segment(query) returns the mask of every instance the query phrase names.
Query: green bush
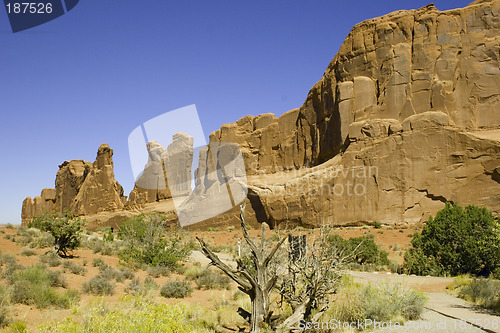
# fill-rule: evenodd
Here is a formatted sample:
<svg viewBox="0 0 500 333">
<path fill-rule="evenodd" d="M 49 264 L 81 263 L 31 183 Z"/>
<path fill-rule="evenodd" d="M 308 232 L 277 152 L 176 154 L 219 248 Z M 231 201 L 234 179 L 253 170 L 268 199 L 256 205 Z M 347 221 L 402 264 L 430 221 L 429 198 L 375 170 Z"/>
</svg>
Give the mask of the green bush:
<svg viewBox="0 0 500 333">
<path fill-rule="evenodd" d="M 170 281 L 166 283 L 161 287 L 160 292 L 161 296 L 168 298 L 183 298 L 187 297 L 191 294 L 193 290 L 189 283 L 182 281 L 177 281 Z"/>
<path fill-rule="evenodd" d="M 100 274 L 85 282 L 82 285 L 84 293 L 88 294 L 104 296 L 109 295 L 114 295 L 115 283 L 111 282 L 109 277 Z"/>
<path fill-rule="evenodd" d="M 66 308 L 77 299 L 77 292 L 68 290 L 63 293 L 58 292 L 52 287 L 65 287 L 66 283 L 59 271 L 51 271 L 41 264 L 33 266 L 13 272 L 7 279 L 11 287 L 11 299 L 13 303 L 18 303 L 30 305 L 34 304 L 37 308 L 46 308 L 52 306 L 62 308 Z"/>
<path fill-rule="evenodd" d="M 445 208 L 438 212 L 435 218 L 430 217 L 421 234 L 414 234 L 412 241 L 412 248 L 406 253 L 405 258 L 404 268 L 407 273 L 415 274 L 448 275 L 471 274 L 479 276 L 489 276 L 500 264 L 500 226 L 494 219 L 491 212 L 486 209 L 471 205 L 463 209 L 459 205 L 447 203 Z"/>
<path fill-rule="evenodd" d="M 31 228 L 36 228 L 50 233 L 54 238 L 54 246 L 58 254 L 67 256 L 67 252 L 75 249 L 79 247 L 81 242 L 81 235 L 85 221 L 74 217 L 68 211 L 63 214 L 59 214 L 55 213 L 51 214 L 46 213 L 33 219 L 28 225 Z"/>
<path fill-rule="evenodd" d="M 186 259 L 190 254 L 193 246 L 191 242 L 185 243 L 179 232 L 171 232 L 167 233 L 165 226 L 165 218 L 162 214 L 153 213 L 149 214 L 141 214 L 134 217 L 122 224 L 118 232 L 118 236 L 123 242 L 123 246 L 119 254 L 119 258 L 129 263 L 144 264 L 151 266 L 162 266 L 174 268 L 178 266 L 178 262 Z"/>
<path fill-rule="evenodd" d="M 473 279 L 470 283 L 466 284 L 461 288 L 459 293 L 459 297 L 471 302 L 476 305 L 489 309 L 496 311 L 498 313 L 500 313 L 500 281 L 491 279 L 480 278 L 478 279 Z"/>
<path fill-rule="evenodd" d="M 352 262 L 362 265 L 372 264 L 378 266 L 388 266 L 390 262 L 387 257 L 388 255 L 386 251 L 381 250 L 371 237 L 362 237 L 350 238 L 349 240 L 345 240 L 339 235 L 336 234 L 329 236 L 328 240 L 333 250 L 341 252 L 344 256 L 348 256 L 346 260 L 347 263 Z"/>
</svg>

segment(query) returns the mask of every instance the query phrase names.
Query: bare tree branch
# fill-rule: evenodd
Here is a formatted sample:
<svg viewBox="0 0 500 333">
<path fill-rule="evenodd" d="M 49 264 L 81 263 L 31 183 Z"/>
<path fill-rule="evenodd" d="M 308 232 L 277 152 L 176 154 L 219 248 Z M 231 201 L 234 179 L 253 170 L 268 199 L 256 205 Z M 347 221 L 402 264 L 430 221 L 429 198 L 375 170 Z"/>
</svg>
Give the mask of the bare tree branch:
<svg viewBox="0 0 500 333">
<path fill-rule="evenodd" d="M 220 260 L 217 255 L 216 255 L 209 249 L 207 245 L 203 240 L 198 237 L 196 237 L 201 246 L 202 250 L 206 257 L 210 259 L 212 264 L 220 269 L 234 281 L 240 285 L 240 286 L 246 290 L 251 290 L 252 286 L 250 282 L 246 281 L 236 274 L 239 272 L 234 271 L 227 265 Z"/>
</svg>

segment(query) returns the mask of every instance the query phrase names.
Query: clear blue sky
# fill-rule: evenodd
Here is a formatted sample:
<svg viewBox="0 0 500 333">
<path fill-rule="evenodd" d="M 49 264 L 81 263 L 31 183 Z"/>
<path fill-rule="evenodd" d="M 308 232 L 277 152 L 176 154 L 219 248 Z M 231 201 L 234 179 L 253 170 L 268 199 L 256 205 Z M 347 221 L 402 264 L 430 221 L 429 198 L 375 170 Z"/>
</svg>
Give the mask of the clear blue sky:
<svg viewBox="0 0 500 333">
<path fill-rule="evenodd" d="M 321 76 L 353 25 L 366 19 L 382 15 L 395 10 L 420 8 L 431 0 L 396 1 L 268 0 L 202 0 L 122 0 L 118 1 L 82 0 L 69 14 L 43 25 L 17 34 L 11 33 L 5 10 L 0 7 L 0 157 L 0 223 L 19 223 L 22 199 L 39 195 L 42 188 L 53 187 L 59 164 L 66 160 L 83 159 L 93 162 L 99 145 L 107 142 L 114 150 L 115 176 L 128 194 L 134 185 L 126 140 L 133 129 L 145 121 L 170 110 L 196 103 L 204 131 L 207 135 L 225 123 L 232 122 L 248 114 L 256 115 L 269 112 L 279 115 L 302 104 L 310 88 Z M 441 10 L 466 6 L 470 1 L 460 0 L 435 0 L 436 7 Z"/>
</svg>

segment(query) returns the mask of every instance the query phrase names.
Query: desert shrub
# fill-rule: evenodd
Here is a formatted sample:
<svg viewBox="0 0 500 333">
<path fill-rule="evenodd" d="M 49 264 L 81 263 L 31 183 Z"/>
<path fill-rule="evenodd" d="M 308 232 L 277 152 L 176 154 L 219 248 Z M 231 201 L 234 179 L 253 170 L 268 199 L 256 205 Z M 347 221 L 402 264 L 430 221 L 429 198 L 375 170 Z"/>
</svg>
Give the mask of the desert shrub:
<svg viewBox="0 0 500 333">
<path fill-rule="evenodd" d="M 130 282 L 126 289 L 125 290 L 126 293 L 137 296 L 144 296 L 146 295 L 153 290 L 159 289 L 158 288 L 158 286 L 151 277 L 147 277 L 141 285 L 141 283 L 139 279 L 134 277 Z"/>
<path fill-rule="evenodd" d="M 29 244 L 34 241 L 34 238 L 32 236 L 28 235 L 24 236 L 22 236 L 17 239 L 16 238 L 16 243 L 22 246 L 25 246 Z"/>
<path fill-rule="evenodd" d="M 92 266 L 94 267 L 107 266 L 104 261 L 100 258 L 94 258 L 92 262 Z"/>
<path fill-rule="evenodd" d="M 6 280 L 11 284 L 17 281 L 25 281 L 32 285 L 48 286 L 55 287 L 65 287 L 66 283 L 63 276 L 62 276 L 61 272 L 48 270 L 43 264 L 36 264 L 36 265 L 25 268 L 14 272 L 14 274 Z"/>
<path fill-rule="evenodd" d="M 60 265 L 61 265 L 61 260 L 59 256 L 54 252 L 50 252 L 46 254 L 40 256 L 40 261 L 47 264 L 51 267 L 56 267 Z"/>
<path fill-rule="evenodd" d="M 492 279 L 478 278 L 480 279 L 473 279 L 470 283 L 466 284 L 461 288 L 459 293 L 459 297 L 471 302 L 476 305 L 489 309 L 493 310 L 500 313 L 500 281 Z"/>
<path fill-rule="evenodd" d="M 494 269 L 490 276 L 490 278 L 491 278 L 495 279 L 500 280 L 500 267 L 496 267 L 498 268 Z"/>
<path fill-rule="evenodd" d="M 8 325 L 8 327 L 10 332 L 15 333 L 24 333 L 28 332 L 26 323 L 22 321 L 16 321 Z"/>
<path fill-rule="evenodd" d="M 155 281 L 154 279 L 149 276 L 147 276 L 144 280 L 144 286 L 149 289 L 158 289 L 158 285 Z"/>
<path fill-rule="evenodd" d="M 459 290 L 463 287 L 471 283 L 471 281 L 472 281 L 470 277 L 466 275 L 460 275 L 455 277 L 454 277 L 453 281 L 449 284 L 446 287 L 446 289 L 453 291 L 454 290 Z"/>
<path fill-rule="evenodd" d="M 4 253 L 6 254 L 0 253 L 0 266 L 6 264 L 15 264 L 17 260 L 16 261 L 16 256 L 12 254 Z"/>
<path fill-rule="evenodd" d="M 157 266 L 174 267 L 178 266 L 178 262 L 184 260 L 190 255 L 192 247 L 192 242 L 185 242 L 179 232 L 171 232 L 167 233 L 165 226 L 165 218 L 162 214 L 153 213 L 151 214 L 141 214 L 134 217 L 123 223 L 118 232 L 118 236 L 123 242 L 123 246 L 119 254 L 119 258 L 129 263 L 144 264 L 151 266 Z"/>
<path fill-rule="evenodd" d="M 79 247 L 81 242 L 81 235 L 85 221 L 77 217 L 78 218 L 73 217 L 68 211 L 63 214 L 54 213 L 50 215 L 46 213 L 33 219 L 28 225 L 30 228 L 33 227 L 49 233 L 54 237 L 54 246 L 58 254 L 67 256 L 67 252 L 75 249 Z"/>
<path fill-rule="evenodd" d="M 37 254 L 36 251 L 35 251 L 31 249 L 27 249 L 25 248 L 21 250 L 20 255 L 25 256 L 32 256 Z"/>
<path fill-rule="evenodd" d="M 68 271 L 76 275 L 85 275 L 87 271 L 84 267 L 71 261 L 67 260 L 65 260 L 62 265 L 65 271 Z"/>
<path fill-rule="evenodd" d="M 325 315 L 326 318 L 322 318 L 322 320 L 333 319 L 343 322 L 354 322 L 359 319 L 364 319 L 363 302 L 362 298 L 360 296 L 360 286 L 354 283 L 353 278 L 347 275 L 346 275 L 341 278 L 339 285 L 339 291 L 335 294 L 333 302 L 330 302 L 331 306 Z"/>
<path fill-rule="evenodd" d="M 404 268 L 407 273 L 417 274 L 448 275 L 471 274 L 479 276 L 489 276 L 500 263 L 500 228 L 498 222 L 494 220 L 492 213 L 486 209 L 471 205 L 464 209 L 458 205 L 447 203 L 445 207 L 437 213 L 435 218 L 430 217 L 423 229 L 421 234 L 416 233 L 412 240 L 412 248 L 406 253 Z"/>
<path fill-rule="evenodd" d="M 53 246 L 55 242 L 55 238 L 50 233 L 44 232 L 43 232 L 40 237 L 35 238 L 30 244 L 30 247 L 39 248 L 44 248 L 51 247 Z"/>
<path fill-rule="evenodd" d="M 188 279 L 193 280 L 198 276 L 199 276 L 204 269 L 204 267 L 198 262 L 197 262 L 192 265 L 193 266 L 188 267 L 184 270 L 183 275 Z"/>
<path fill-rule="evenodd" d="M 119 270 L 122 275 L 123 275 L 124 279 L 133 279 L 134 277 L 134 273 L 130 268 L 126 267 L 120 267 Z"/>
<path fill-rule="evenodd" d="M 177 281 L 170 281 L 166 283 L 161 287 L 160 291 L 160 295 L 167 298 L 183 298 L 187 297 L 191 294 L 193 290 L 191 286 L 187 282 L 183 281 L 175 280 Z"/>
<path fill-rule="evenodd" d="M 114 250 L 111 243 L 97 238 L 92 238 L 86 242 L 86 246 L 91 249 L 95 254 L 100 253 L 103 255 L 113 255 L 114 251 Z"/>
<path fill-rule="evenodd" d="M 348 240 L 344 240 L 340 235 L 330 235 L 328 240 L 331 246 L 345 255 L 349 256 L 346 262 L 353 262 L 362 265 L 371 264 L 379 266 L 389 265 L 390 263 L 387 257 L 387 253 L 379 248 L 372 238 L 366 237 L 361 237 L 351 238 Z"/>
<path fill-rule="evenodd" d="M 11 288 L 11 299 L 13 303 L 18 303 L 30 305 L 33 304 L 39 308 L 46 308 L 52 306 L 63 308 L 67 308 L 75 299 L 75 295 L 74 291 L 66 291 L 63 293 L 58 292 L 52 287 L 65 287 L 66 284 L 60 271 L 51 271 L 41 264 L 33 266 L 17 271 L 8 278 Z"/>
<path fill-rule="evenodd" d="M 163 276 L 167 276 L 172 272 L 172 268 L 163 266 L 152 266 L 147 269 L 148 274 L 155 278 L 157 278 Z"/>
<path fill-rule="evenodd" d="M 171 305 L 163 304 L 153 304 L 146 301 L 137 301 L 137 298 L 129 296 L 123 299 L 113 311 L 102 313 L 102 308 L 98 306 L 83 310 L 84 321 L 70 317 L 61 322 L 55 322 L 45 323 L 37 327 L 37 332 L 44 333 L 90 332 L 133 332 L 168 333 L 211 332 L 205 329 L 204 322 L 200 316 L 201 311 L 198 306 Z"/>
<path fill-rule="evenodd" d="M 426 297 L 421 293 L 404 287 L 400 284 L 381 283 L 377 285 L 370 284 L 363 288 L 361 292 L 361 297 L 363 301 L 364 317 L 380 321 L 386 321 L 401 316 L 405 319 L 412 320 L 419 318 L 424 308 L 426 301 Z"/>
<path fill-rule="evenodd" d="M 350 322 L 363 321 L 367 319 L 375 320 L 381 322 L 405 320 L 414 320 L 419 318 L 424 309 L 426 297 L 421 293 L 405 287 L 400 284 L 392 284 L 388 283 L 361 285 L 354 282 L 352 277 L 348 276 L 343 276 L 339 285 L 338 291 L 333 297 L 330 308 L 321 319 L 321 321 L 328 321 L 332 319 L 342 322 Z"/>
<path fill-rule="evenodd" d="M 9 223 L 7 223 L 6 226 L 7 229 L 15 229 L 16 228 L 13 224 Z"/>
<path fill-rule="evenodd" d="M 2 285 L 0 285 L 0 328 L 4 327 L 9 324 L 9 320 L 8 315 L 9 315 L 8 306 L 10 298 L 9 292 L 8 292 L 7 288 Z"/>
<path fill-rule="evenodd" d="M 125 288 L 125 292 L 134 295 L 140 295 L 144 293 L 144 289 L 142 284 L 141 284 L 139 279 L 134 277 L 130 282 L 128 286 Z"/>
<path fill-rule="evenodd" d="M 108 242 L 113 242 L 114 240 L 114 234 L 113 232 L 114 230 L 111 226 L 110 229 L 109 227 L 105 233 L 104 233 L 103 237 L 103 241 Z"/>
<path fill-rule="evenodd" d="M 115 285 L 108 277 L 98 274 L 88 281 L 84 282 L 82 285 L 84 293 L 88 294 L 104 296 L 109 295 L 113 295 L 114 293 Z"/>
<path fill-rule="evenodd" d="M 195 282 L 197 289 L 230 289 L 230 278 L 224 274 L 217 270 L 217 271 L 212 270 L 208 269 L 203 269 L 197 274 L 190 278 Z"/>
</svg>

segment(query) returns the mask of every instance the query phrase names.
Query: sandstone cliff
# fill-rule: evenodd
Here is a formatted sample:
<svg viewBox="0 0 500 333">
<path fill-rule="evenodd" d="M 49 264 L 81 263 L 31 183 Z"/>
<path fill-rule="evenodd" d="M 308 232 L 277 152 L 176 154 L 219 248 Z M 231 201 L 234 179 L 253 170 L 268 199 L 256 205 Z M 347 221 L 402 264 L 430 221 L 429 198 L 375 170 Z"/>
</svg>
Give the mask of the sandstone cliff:
<svg viewBox="0 0 500 333">
<path fill-rule="evenodd" d="M 99 147 L 96 159 L 94 163 L 81 160 L 77 160 L 67 161 L 61 164 L 57 173 L 55 183 L 56 189 L 44 189 L 39 197 L 35 197 L 33 200 L 29 197 L 24 200 L 21 213 L 23 225 L 28 222 L 33 218 L 45 213 L 70 211 L 73 215 L 89 215 L 107 211 L 116 211 L 122 209 L 127 198 L 123 196 L 123 189 L 119 183 L 114 179 L 113 162 L 112 158 L 113 152 L 106 143 Z"/>
<path fill-rule="evenodd" d="M 499 149 L 500 135 L 500 1 L 475 1 L 465 8 L 441 12 L 431 5 L 415 10 L 396 12 L 355 25 L 319 82 L 314 85 L 301 108 L 289 111 L 278 118 L 271 114 L 244 117 L 233 124 L 225 124 L 210 136 L 210 141 L 236 142 L 241 146 L 248 175 L 256 175 L 249 178 L 249 197 L 257 219 L 270 221 L 272 225 L 287 223 L 307 225 L 364 223 L 376 220 L 383 222 L 419 221 L 443 207 L 446 201 L 479 204 L 499 213 L 500 187 L 498 173 L 500 162 Z"/>
<path fill-rule="evenodd" d="M 255 174 L 259 170 L 271 171 L 319 164 L 331 158 L 340 152 L 345 143 L 350 123 L 368 119 L 395 119 L 401 121 L 412 115 L 428 111 L 440 111 L 448 114 L 459 128 L 469 130 L 497 128 L 500 124 L 500 75 L 499 42 L 500 38 L 499 1 L 477 1 L 464 8 L 440 12 L 432 5 L 415 10 L 394 12 L 387 15 L 362 22 L 354 27 L 329 65 L 320 81 L 314 85 L 300 109 L 290 111 L 278 118 L 271 114 L 245 117 L 232 124 L 226 124 L 211 135 L 211 140 L 241 143 L 249 174 Z"/>
<path fill-rule="evenodd" d="M 240 181 L 227 182 L 214 167 L 216 160 L 209 150 L 219 143 L 235 143 L 240 147 L 247 176 L 247 218 L 250 224 L 267 221 L 273 226 L 292 224 L 315 226 L 326 224 L 346 225 L 373 222 L 393 223 L 422 221 L 451 201 L 464 205 L 472 203 L 488 208 L 500 215 L 500 0 L 478 0 L 466 7 L 442 12 L 431 5 L 415 10 L 399 11 L 360 23 L 353 28 L 321 78 L 312 88 L 302 106 L 277 117 L 272 114 L 244 117 L 231 124 L 226 124 L 210 135 L 210 146 L 200 151 L 195 187 L 191 192 L 190 181 L 173 189 L 185 201 L 179 206 L 174 203 L 169 183 L 174 177 L 178 181 L 189 178 L 193 158 L 192 141 L 181 135 L 166 149 L 154 142 L 148 143 L 149 161 L 123 209 L 124 199 L 112 176 L 112 163 L 102 163 L 100 174 L 94 164 L 82 161 L 65 162 L 57 174 L 55 200 L 52 194 L 24 200 L 22 213 L 23 221 L 45 209 L 59 211 L 68 207 L 80 215 L 114 209 L 114 214 L 94 215 L 96 223 L 119 223 L 120 219 L 142 211 L 162 211 L 172 220 L 211 217 L 191 227 L 238 223 L 238 205 L 245 197 L 230 197 L 225 213 L 214 216 L 219 207 L 211 206 L 202 214 L 197 210 L 211 199 L 226 197 L 225 189 L 241 185 Z M 170 169 L 163 167 L 171 149 L 179 158 L 169 160 Z M 244 175 L 242 168 L 236 168 L 234 175 Z M 102 196 L 107 198 L 103 203 L 95 198 Z M 221 166 L 232 163 L 228 158 Z M 106 190 L 99 188 L 102 181 Z"/>
</svg>

